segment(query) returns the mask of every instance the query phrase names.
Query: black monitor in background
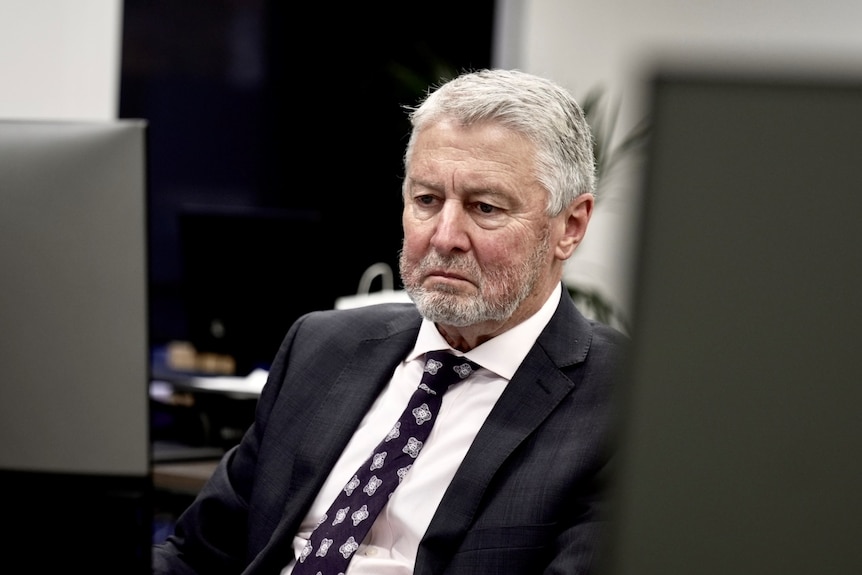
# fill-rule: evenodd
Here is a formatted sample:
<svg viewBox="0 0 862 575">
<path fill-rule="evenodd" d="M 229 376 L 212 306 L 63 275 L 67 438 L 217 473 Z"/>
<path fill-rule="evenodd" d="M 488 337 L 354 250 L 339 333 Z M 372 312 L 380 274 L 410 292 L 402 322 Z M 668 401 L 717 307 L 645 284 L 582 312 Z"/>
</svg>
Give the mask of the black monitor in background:
<svg viewBox="0 0 862 575">
<path fill-rule="evenodd" d="M 334 235 L 336 231 L 328 228 L 320 211 L 309 209 L 280 209 L 251 207 L 186 206 L 179 214 L 179 229 L 183 271 L 183 298 L 190 340 L 197 352 L 231 357 L 237 375 L 246 375 L 255 368 L 268 369 L 292 322 L 305 312 L 332 308 L 337 297 L 341 296 L 333 277 L 340 271 L 339 258 L 350 257 L 350 248 L 361 250 L 361 238 L 349 240 L 346 244 Z M 324 255 L 334 241 L 339 246 L 328 256 Z"/>
<path fill-rule="evenodd" d="M 26 572 L 149 573 L 152 530 L 148 394 L 149 371 L 147 330 L 145 224 L 145 124 L 139 121 L 97 122 L 0 120 L 0 397 L 0 478 L 4 531 L 0 544 L 5 559 Z"/>
<path fill-rule="evenodd" d="M 623 388 L 615 522 L 602 575 L 724 575 L 731 573 L 831 574 L 862 573 L 862 436 L 860 354 L 862 315 L 862 241 L 860 166 L 862 155 L 862 80 L 843 77 L 687 71 L 678 69 L 656 73 L 650 88 L 652 133 L 647 159 L 639 249 L 632 351 Z"/>
</svg>

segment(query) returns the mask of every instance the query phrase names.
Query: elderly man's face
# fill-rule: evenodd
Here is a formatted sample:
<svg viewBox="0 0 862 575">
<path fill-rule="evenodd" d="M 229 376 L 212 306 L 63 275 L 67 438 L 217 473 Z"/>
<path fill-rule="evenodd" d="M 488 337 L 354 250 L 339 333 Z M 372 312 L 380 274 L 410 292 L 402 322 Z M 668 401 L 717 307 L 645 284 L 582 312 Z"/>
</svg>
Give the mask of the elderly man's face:
<svg viewBox="0 0 862 575">
<path fill-rule="evenodd" d="M 562 264 L 554 247 L 565 233 L 565 214 L 550 220 L 546 215 L 547 193 L 534 176 L 534 149 L 532 143 L 510 130 L 488 123 L 465 127 L 447 121 L 426 128 L 417 136 L 405 183 L 405 205 L 402 217 L 404 240 L 400 264 L 403 284 L 425 316 L 439 323 L 462 327 L 488 321 L 503 322 L 525 308 L 529 315 L 536 311 L 559 280 L 554 268 Z"/>
</svg>

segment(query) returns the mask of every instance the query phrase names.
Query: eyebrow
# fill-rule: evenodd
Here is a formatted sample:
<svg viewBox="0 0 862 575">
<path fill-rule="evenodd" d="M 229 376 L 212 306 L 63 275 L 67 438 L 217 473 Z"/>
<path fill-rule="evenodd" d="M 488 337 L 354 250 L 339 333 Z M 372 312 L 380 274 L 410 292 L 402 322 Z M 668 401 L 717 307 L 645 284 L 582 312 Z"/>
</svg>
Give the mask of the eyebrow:
<svg viewBox="0 0 862 575">
<path fill-rule="evenodd" d="M 407 178 L 408 179 L 410 188 L 417 186 L 437 191 L 444 191 L 445 187 L 444 185 L 434 183 L 408 175 Z"/>
<path fill-rule="evenodd" d="M 501 189 L 500 187 L 480 186 L 468 186 L 462 190 L 467 194 L 481 194 L 496 197 L 508 197 L 511 195 L 507 189 Z M 414 177 L 406 176 L 409 182 L 409 188 L 419 187 L 442 193 L 445 192 L 445 185 Z"/>
</svg>

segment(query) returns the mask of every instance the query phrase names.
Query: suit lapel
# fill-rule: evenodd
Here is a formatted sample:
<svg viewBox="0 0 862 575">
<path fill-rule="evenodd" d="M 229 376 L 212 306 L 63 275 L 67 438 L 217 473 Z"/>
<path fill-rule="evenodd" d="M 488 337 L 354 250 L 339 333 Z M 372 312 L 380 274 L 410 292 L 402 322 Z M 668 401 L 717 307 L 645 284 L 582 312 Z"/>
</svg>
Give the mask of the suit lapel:
<svg viewBox="0 0 862 575">
<path fill-rule="evenodd" d="M 320 404 L 305 433 L 305 438 L 296 448 L 293 477 L 290 483 L 292 491 L 287 492 L 287 501 L 309 501 L 317 491 L 370 407 L 390 378 L 395 365 L 402 360 L 415 340 L 416 331 L 400 333 L 396 338 L 404 341 L 367 340 L 360 343 L 352 357 L 346 362 L 337 379 L 329 388 L 325 401 Z"/>
<path fill-rule="evenodd" d="M 415 575 L 428 575 L 442 572 L 472 521 L 485 490 L 499 469 L 511 454 L 547 417 L 576 385 L 559 370 L 583 361 L 590 344 L 591 328 L 568 298 L 562 298 L 558 309 L 510 382 L 480 430 L 446 492 L 420 545 L 415 568 Z"/>
<path fill-rule="evenodd" d="M 327 470 L 333 466 L 361 421 L 391 377 L 393 369 L 404 357 L 415 339 L 415 333 L 411 339 L 405 338 L 405 343 L 397 345 L 381 345 L 380 340 L 364 341 L 359 345 L 355 354 L 345 365 L 337 380 L 329 389 L 326 400 L 322 403 L 307 429 L 306 438 L 298 448 L 294 473 L 301 474 L 293 484 L 304 484 L 314 478 L 322 479 L 320 470 Z"/>
<path fill-rule="evenodd" d="M 412 314 L 407 323 L 400 323 L 382 338 L 363 340 L 351 357 L 344 360 L 344 367 L 328 390 L 326 400 L 322 402 L 310 422 L 303 439 L 290 447 L 295 452 L 291 479 L 286 482 L 285 509 L 268 544 L 247 569 L 245 574 L 267 572 L 269 567 L 283 567 L 290 555 L 293 535 L 303 516 L 361 420 L 388 381 L 397 363 L 403 360 L 416 339 L 419 323 Z M 319 382 L 311 381 L 302 385 L 318 386 Z"/>
</svg>

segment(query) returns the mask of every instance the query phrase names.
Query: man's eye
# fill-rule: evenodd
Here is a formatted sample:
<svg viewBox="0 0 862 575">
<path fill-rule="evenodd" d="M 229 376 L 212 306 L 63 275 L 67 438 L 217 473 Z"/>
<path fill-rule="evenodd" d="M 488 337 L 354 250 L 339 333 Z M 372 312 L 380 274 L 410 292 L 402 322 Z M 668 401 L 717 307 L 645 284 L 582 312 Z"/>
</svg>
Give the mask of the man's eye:
<svg viewBox="0 0 862 575">
<path fill-rule="evenodd" d="M 435 201 L 435 197 L 431 195 L 421 195 L 416 198 L 417 202 L 423 205 L 432 205 Z"/>
<path fill-rule="evenodd" d="M 484 214 L 491 214 L 498 210 L 496 207 L 489 204 L 482 203 L 477 204 L 478 210 Z"/>
</svg>

